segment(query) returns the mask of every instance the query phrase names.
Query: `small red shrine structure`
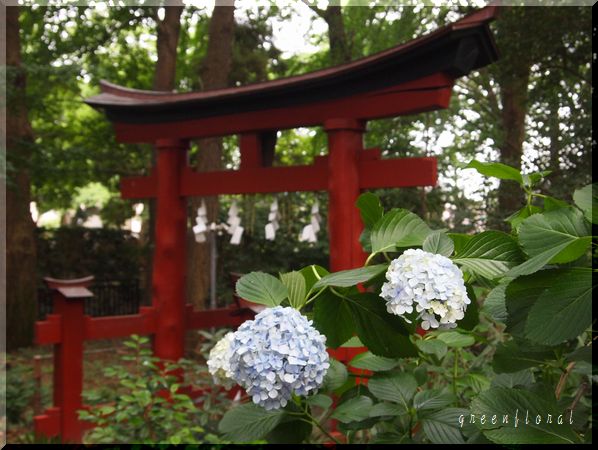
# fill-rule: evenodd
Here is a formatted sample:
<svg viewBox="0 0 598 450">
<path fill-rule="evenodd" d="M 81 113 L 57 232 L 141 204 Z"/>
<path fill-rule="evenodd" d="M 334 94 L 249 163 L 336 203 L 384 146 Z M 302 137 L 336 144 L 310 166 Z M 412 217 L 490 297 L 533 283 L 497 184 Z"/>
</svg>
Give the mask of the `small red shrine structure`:
<svg viewBox="0 0 598 450">
<path fill-rule="evenodd" d="M 455 79 L 495 61 L 498 55 L 488 24 L 495 18 L 497 7 L 487 7 L 427 35 L 390 49 L 343 65 L 298 76 L 239 87 L 193 93 L 170 93 L 134 90 L 102 82 L 100 94 L 85 101 L 103 112 L 113 124 L 118 142 L 153 143 L 157 149 L 157 163 L 150 176 L 122 179 L 121 191 L 124 198 L 155 198 L 157 203 L 152 305 L 133 318 L 92 319 L 83 317 L 83 309 L 78 305 L 76 315 L 83 327 L 76 333 L 67 330 L 61 308 L 38 326 L 38 342 L 56 344 L 60 364 L 64 364 L 65 332 L 80 340 L 119 336 L 125 333 L 153 334 L 156 357 L 175 360 L 183 356 L 185 330 L 226 323 L 240 323 L 241 317 L 231 315 L 231 310 L 192 312 L 186 304 L 185 293 L 187 213 L 186 198 L 192 196 L 286 192 L 291 191 L 327 191 L 329 195 L 328 227 L 330 244 L 330 270 L 336 271 L 360 267 L 366 259 L 358 240 L 363 226 L 354 203 L 363 189 L 395 187 L 434 186 L 437 179 L 435 158 L 381 159 L 379 149 L 363 149 L 363 136 L 368 120 L 414 114 L 448 107 Z M 323 126 L 328 136 L 328 155 L 316 158 L 314 165 L 270 168 L 267 162 L 278 130 L 307 126 Z M 239 170 L 197 173 L 187 163 L 188 142 L 192 139 L 240 134 L 241 165 Z M 77 392 L 73 391 L 68 404 L 55 396 L 55 407 L 36 419 L 36 429 L 48 435 L 60 434 L 65 440 L 77 440 L 82 435 L 73 408 L 80 408 L 81 384 L 75 384 Z M 55 393 L 71 390 L 66 380 L 55 379 Z M 58 289 L 57 305 L 68 304 Z M 82 360 L 70 364 L 81 366 Z"/>
</svg>

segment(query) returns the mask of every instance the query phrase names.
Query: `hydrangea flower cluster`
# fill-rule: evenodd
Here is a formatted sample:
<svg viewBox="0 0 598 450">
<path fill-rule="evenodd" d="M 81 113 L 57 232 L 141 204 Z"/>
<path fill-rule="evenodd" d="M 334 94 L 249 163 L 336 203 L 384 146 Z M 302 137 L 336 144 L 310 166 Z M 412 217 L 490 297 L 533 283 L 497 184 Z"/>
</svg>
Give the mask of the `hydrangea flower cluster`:
<svg viewBox="0 0 598 450">
<path fill-rule="evenodd" d="M 432 328 L 452 328 L 456 326 L 456 321 L 462 319 L 470 299 L 468 298 L 461 271 L 451 260 L 444 256 L 427 252 L 420 249 L 408 249 L 399 257 L 392 261 L 386 273 L 387 282 L 383 284 L 380 296 L 386 300 L 387 311 L 392 314 L 398 315 L 404 318 L 404 314 L 412 313 L 414 308 L 419 314 L 418 318 L 422 319 L 421 327 L 426 330 Z"/>
<path fill-rule="evenodd" d="M 230 345 L 234 337 L 234 332 L 230 332 L 217 342 L 215 346 L 211 349 L 207 363 L 208 369 L 213 378 L 215 384 L 223 386 L 227 389 L 229 389 L 234 385 L 234 381 L 232 378 L 232 373 L 230 369 Z"/>
<path fill-rule="evenodd" d="M 306 318 L 293 308 L 277 306 L 273 308 L 268 308 L 256 315 L 255 319 L 243 323 L 234 334 L 230 347 L 230 367 L 233 379 L 245 389 L 255 403 L 268 410 L 277 409 L 285 406 L 293 393 L 304 396 L 319 388 L 330 365 L 325 343 L 326 338 L 318 332 Z"/>
</svg>

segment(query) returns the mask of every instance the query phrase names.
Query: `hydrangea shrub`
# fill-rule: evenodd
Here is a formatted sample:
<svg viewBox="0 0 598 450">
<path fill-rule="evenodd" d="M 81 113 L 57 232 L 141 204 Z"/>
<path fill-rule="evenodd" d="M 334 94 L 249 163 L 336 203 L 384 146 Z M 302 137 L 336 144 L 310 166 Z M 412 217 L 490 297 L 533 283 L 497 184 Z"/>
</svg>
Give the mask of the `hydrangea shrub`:
<svg viewBox="0 0 598 450">
<path fill-rule="evenodd" d="M 364 267 L 333 273 L 314 265 L 278 277 L 256 271 L 241 278 L 237 284 L 238 296 L 269 307 L 217 345 L 207 362 L 216 382 L 224 384 L 237 383 L 247 391 L 250 401 L 228 412 L 219 425 L 226 438 L 235 441 L 262 439 L 274 443 L 325 442 L 376 443 L 496 443 L 500 444 L 590 442 L 591 390 L 591 309 L 592 279 L 591 224 L 596 222 L 592 209 L 596 201 L 592 185 L 575 192 L 573 205 L 536 192 L 548 172 L 522 174 L 507 165 L 474 161 L 468 165 L 483 174 L 519 183 L 527 197 L 527 204 L 507 219 L 512 232 L 488 230 L 470 236 L 432 229 L 415 214 L 398 208 L 385 212 L 376 196 L 365 193 L 357 201 L 365 227 L 361 241 L 369 255 Z M 365 346 L 366 350 L 345 365 L 328 356 L 326 348 Z M 534 414 L 535 426 L 513 430 L 514 404 Z M 490 423 L 479 418 L 511 414 L 511 422 Z M 334 420 L 337 428 L 332 433 L 329 420 Z M 569 423 L 558 420 L 568 413 Z"/>
</svg>

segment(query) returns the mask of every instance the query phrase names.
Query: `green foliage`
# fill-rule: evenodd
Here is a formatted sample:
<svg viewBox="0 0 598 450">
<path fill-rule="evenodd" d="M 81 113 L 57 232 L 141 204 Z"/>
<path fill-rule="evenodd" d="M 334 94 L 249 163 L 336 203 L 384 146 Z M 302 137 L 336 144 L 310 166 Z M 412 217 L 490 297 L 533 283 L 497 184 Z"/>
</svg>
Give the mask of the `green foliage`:
<svg viewBox="0 0 598 450">
<path fill-rule="evenodd" d="M 422 248 L 423 250 L 431 253 L 440 254 L 444 256 L 451 256 L 454 250 L 454 244 L 452 240 L 444 233 L 439 231 L 435 231 L 427 236 L 423 243 Z"/>
<path fill-rule="evenodd" d="M 37 228 L 38 272 L 40 276 L 50 276 L 58 278 L 75 278 L 83 276 L 93 275 L 99 280 L 127 280 L 134 281 L 140 278 L 140 267 L 143 263 L 143 256 L 147 250 L 141 244 L 130 232 L 110 229 L 94 229 L 79 227 L 61 227 L 53 230 Z"/>
<path fill-rule="evenodd" d="M 321 426 L 328 418 L 337 420 L 348 442 L 379 443 L 407 442 L 453 444 L 494 442 L 499 444 L 580 442 L 590 437 L 587 389 L 589 382 L 591 303 L 593 284 L 590 262 L 590 215 L 586 215 L 588 190 L 576 195 L 577 208 L 557 198 L 536 207 L 513 228 L 510 233 L 488 230 L 471 236 L 432 230 L 422 219 L 407 210 L 393 209 L 385 213 L 377 197 L 364 193 L 357 202 L 366 227 L 361 243 L 372 250 L 364 267 L 330 274 L 314 265 L 279 276 L 283 281 L 254 272 L 241 278 L 241 287 L 259 279 L 250 295 L 262 303 L 280 304 L 288 296 L 293 307 L 308 310 L 315 327 L 326 336 L 328 346 L 364 345 L 368 350 L 349 361 L 349 370 L 333 359 L 320 392 L 303 400 L 297 397 L 283 410 L 267 412 L 249 404 L 231 411 L 221 426 L 234 438 L 262 439 L 283 422 L 300 419 L 313 425 L 311 437 L 303 433 L 296 442 L 334 440 Z M 416 333 L 417 312 L 401 317 L 389 314 L 379 294 L 389 260 L 414 247 L 449 257 L 463 269 L 471 302 L 463 319 L 451 330 L 430 330 L 423 337 Z M 530 200 L 545 195 L 537 193 L 537 185 L 547 173 L 524 175 L 512 168 L 490 164 L 472 164 L 483 173 L 517 181 Z M 575 426 L 555 423 L 569 404 L 574 411 Z M 514 414 L 528 414 L 534 422 L 513 428 Z M 369 265 L 381 253 L 388 258 L 386 263 Z M 269 283 L 279 285 L 279 295 L 273 296 Z M 360 377 L 368 378 L 367 386 L 354 381 Z M 512 422 L 497 423 L 509 414 Z M 331 394 L 341 395 L 333 405 Z M 477 299 L 485 299 L 480 310 Z M 240 419 L 245 409 L 252 412 Z M 548 413 L 553 421 L 546 423 Z"/>
<path fill-rule="evenodd" d="M 497 387 L 484 392 L 473 401 L 471 409 L 473 414 L 486 417 L 486 423 L 479 423 L 480 427 L 491 441 L 501 444 L 572 444 L 581 442 L 578 436 L 572 429 L 569 422 L 570 417 L 565 417 L 564 411 L 560 410 L 555 400 L 540 396 L 532 392 L 520 389 L 502 388 Z M 510 413 L 509 422 L 504 423 L 504 415 Z M 518 425 L 526 431 L 518 430 L 515 423 L 521 421 Z M 515 416 L 519 412 L 520 416 Z"/>
<path fill-rule="evenodd" d="M 5 404 L 6 418 L 8 425 L 14 425 L 19 423 L 23 420 L 23 416 L 26 409 L 30 404 L 34 391 L 34 384 L 31 369 L 20 365 L 13 365 L 9 364 L 5 371 L 2 371 L 2 377 L 1 381 L 3 386 L 6 386 L 5 397 L 3 397 Z"/>
<path fill-rule="evenodd" d="M 506 273 L 509 269 L 517 264 L 522 258 L 522 253 L 516 241 L 506 234 L 498 231 L 486 231 L 471 238 L 459 253 L 453 260 L 471 273 L 490 279 L 495 279 L 500 277 Z"/>
<path fill-rule="evenodd" d="M 240 278 L 236 285 L 236 289 L 239 296 L 252 302 L 266 305 L 271 307 L 279 305 L 288 295 L 288 291 L 285 285 L 278 279 L 268 274 L 259 272 L 253 272 Z"/>
<path fill-rule="evenodd" d="M 416 215 L 408 211 L 401 209 L 396 209 L 387 213 L 372 227 L 371 238 L 372 252 L 393 251 L 401 247 L 407 247 L 421 245 L 424 241 L 431 231 L 427 224 Z"/>
<path fill-rule="evenodd" d="M 357 284 L 366 282 L 379 275 L 388 268 L 384 265 L 376 265 L 362 268 L 342 271 L 327 275 L 318 280 L 313 287 L 315 289 L 327 287 L 349 287 Z"/>
<path fill-rule="evenodd" d="M 123 360 L 134 364 L 131 369 L 120 366 L 105 368 L 105 376 L 118 378 L 120 391 L 110 401 L 101 403 L 79 412 L 80 419 L 91 422 L 95 427 L 87 433 L 84 439 L 86 443 L 142 443 L 193 444 L 208 443 L 215 444 L 224 442 L 199 425 L 201 412 L 189 396 L 178 391 L 182 381 L 179 374 L 190 363 L 182 360 L 176 364 L 153 357 L 147 346 L 150 339 L 134 335 L 124 344 L 132 350 L 132 355 L 122 356 Z M 95 404 L 98 399 L 93 396 L 87 400 Z"/>
<path fill-rule="evenodd" d="M 285 415 L 285 411 L 281 410 L 266 411 L 265 409 L 251 403 L 247 403 L 231 410 L 224 416 L 219 425 L 219 431 L 223 433 L 226 438 L 236 442 L 247 442 L 257 440 L 262 438 L 275 429 L 278 424 L 282 421 Z"/>
</svg>

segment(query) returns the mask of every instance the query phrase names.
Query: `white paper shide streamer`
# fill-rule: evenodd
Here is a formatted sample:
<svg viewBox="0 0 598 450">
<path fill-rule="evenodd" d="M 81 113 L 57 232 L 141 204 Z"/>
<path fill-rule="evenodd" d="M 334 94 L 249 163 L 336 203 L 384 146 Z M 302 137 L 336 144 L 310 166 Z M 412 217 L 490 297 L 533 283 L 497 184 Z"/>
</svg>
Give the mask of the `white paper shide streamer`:
<svg viewBox="0 0 598 450">
<path fill-rule="evenodd" d="M 268 217 L 268 222 L 265 228 L 265 238 L 270 241 L 274 240 L 276 236 L 276 232 L 279 228 L 280 214 L 278 210 L 278 203 L 276 199 L 271 203 L 270 210 Z"/>
<path fill-rule="evenodd" d="M 196 221 L 196 225 L 192 228 L 195 235 L 196 242 L 201 243 L 206 242 L 206 232 L 208 228 L 207 219 L 207 214 L 205 202 L 202 200 L 201 206 L 198 208 L 197 212 Z"/>
<path fill-rule="evenodd" d="M 241 221 L 238 208 L 235 201 L 231 206 L 228 212 L 228 219 L 226 223 L 219 224 L 215 223 L 208 224 L 206 206 L 204 201 L 202 200 L 201 206 L 197 209 L 196 224 L 193 228 L 193 231 L 195 235 L 196 242 L 203 243 L 207 241 L 207 232 L 209 231 L 215 233 L 222 234 L 222 230 L 226 230 L 231 236 L 230 244 L 234 245 L 239 245 L 244 231 L 244 228 L 240 225 Z"/>
<path fill-rule="evenodd" d="M 227 231 L 231 236 L 230 244 L 234 245 L 239 245 L 244 231 L 244 229 L 240 224 L 241 220 L 236 202 L 233 201 L 232 205 L 229 209 L 228 214 L 227 225 L 228 223 Z"/>
<path fill-rule="evenodd" d="M 321 217 L 319 213 L 319 205 L 317 202 L 312 206 L 311 211 L 310 223 L 304 227 L 300 236 L 299 237 L 299 242 L 308 242 L 313 243 L 317 242 L 317 234 L 320 229 L 320 225 Z"/>
</svg>

